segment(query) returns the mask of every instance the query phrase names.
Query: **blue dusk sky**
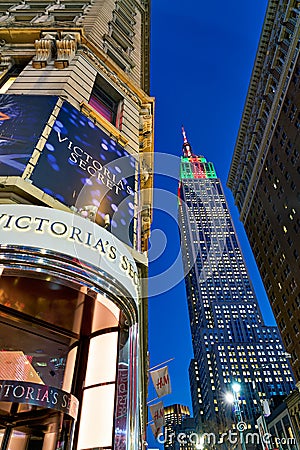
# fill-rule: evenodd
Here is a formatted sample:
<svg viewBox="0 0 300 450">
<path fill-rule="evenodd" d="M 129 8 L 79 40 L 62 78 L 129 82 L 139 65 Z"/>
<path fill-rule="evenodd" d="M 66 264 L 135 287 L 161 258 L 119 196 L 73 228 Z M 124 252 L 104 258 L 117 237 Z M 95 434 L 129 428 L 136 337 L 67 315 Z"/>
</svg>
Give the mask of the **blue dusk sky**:
<svg viewBox="0 0 300 450">
<path fill-rule="evenodd" d="M 151 59 L 151 95 L 156 98 L 155 150 L 156 154 L 154 204 L 154 219 L 150 243 L 149 312 L 149 346 L 151 367 L 174 357 L 169 366 L 173 393 L 163 398 L 164 405 L 179 403 L 191 406 L 188 375 L 188 368 L 192 352 L 188 314 L 181 262 L 177 221 L 177 190 L 182 141 L 181 126 L 184 125 L 194 153 L 205 156 L 208 161 L 212 161 L 223 186 L 249 272 L 266 324 L 275 325 L 274 319 L 250 248 L 231 193 L 226 185 L 229 170 L 254 61 L 268 0 L 229 0 L 225 1 L 181 0 L 152 0 Z M 149 448 L 162 448 L 154 440 L 148 427 L 148 438 Z M 149 389 L 149 399 L 153 399 L 155 394 L 151 383 Z"/>
</svg>

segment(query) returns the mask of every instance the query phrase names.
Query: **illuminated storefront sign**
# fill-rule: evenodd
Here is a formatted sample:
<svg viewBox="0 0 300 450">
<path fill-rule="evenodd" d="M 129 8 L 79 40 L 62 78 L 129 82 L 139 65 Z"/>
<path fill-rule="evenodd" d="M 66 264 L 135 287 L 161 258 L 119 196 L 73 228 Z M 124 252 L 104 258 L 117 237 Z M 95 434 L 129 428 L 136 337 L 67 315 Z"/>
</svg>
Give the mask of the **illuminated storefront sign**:
<svg viewBox="0 0 300 450">
<path fill-rule="evenodd" d="M 10 380 L 0 380 L 0 401 L 3 402 L 22 403 L 34 405 L 42 407 L 56 409 L 69 415 L 76 420 L 78 412 L 78 400 L 72 395 L 66 392 L 51 386 L 27 382 Z"/>
<path fill-rule="evenodd" d="M 75 214 L 43 207 L 24 205 L 0 205 L 0 239 L 1 245 L 13 245 L 40 249 L 42 255 L 43 249 L 73 257 L 92 265 L 108 274 L 110 278 L 114 278 L 125 287 L 130 296 L 137 301 L 138 293 L 138 275 L 135 263 L 129 252 L 121 242 L 110 233 L 96 224 Z"/>
</svg>

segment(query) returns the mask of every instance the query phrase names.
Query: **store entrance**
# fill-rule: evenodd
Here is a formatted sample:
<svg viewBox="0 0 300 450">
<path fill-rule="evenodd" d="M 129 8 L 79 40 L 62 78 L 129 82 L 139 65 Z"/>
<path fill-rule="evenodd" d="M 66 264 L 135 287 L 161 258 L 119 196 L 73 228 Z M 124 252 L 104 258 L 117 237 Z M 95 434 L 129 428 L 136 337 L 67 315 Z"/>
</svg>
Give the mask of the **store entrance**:
<svg viewBox="0 0 300 450">
<path fill-rule="evenodd" d="M 13 403 L 5 416 L 1 415 L 0 420 L 0 436 L 1 450 L 65 450 L 70 448 L 72 439 L 74 420 L 70 417 L 63 413 L 52 409 L 42 408 L 25 404 L 20 412 L 19 404 Z M 25 409 L 27 406 L 27 412 Z"/>
</svg>

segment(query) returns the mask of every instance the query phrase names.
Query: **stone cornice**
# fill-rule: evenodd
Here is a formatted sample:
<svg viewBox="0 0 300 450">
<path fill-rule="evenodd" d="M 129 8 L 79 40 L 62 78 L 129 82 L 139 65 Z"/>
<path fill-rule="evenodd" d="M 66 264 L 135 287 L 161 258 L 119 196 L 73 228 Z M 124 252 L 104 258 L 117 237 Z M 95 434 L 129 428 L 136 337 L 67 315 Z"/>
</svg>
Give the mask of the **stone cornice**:
<svg viewBox="0 0 300 450">
<path fill-rule="evenodd" d="M 261 35 L 252 72 L 242 117 L 239 128 L 237 140 L 227 182 L 228 187 L 232 189 L 236 175 L 236 171 L 240 157 L 247 128 L 251 114 L 254 99 L 256 94 L 257 88 L 264 62 L 272 29 L 272 24 L 276 15 L 277 7 L 277 0 L 271 0 L 269 3 L 265 18 Z"/>
</svg>

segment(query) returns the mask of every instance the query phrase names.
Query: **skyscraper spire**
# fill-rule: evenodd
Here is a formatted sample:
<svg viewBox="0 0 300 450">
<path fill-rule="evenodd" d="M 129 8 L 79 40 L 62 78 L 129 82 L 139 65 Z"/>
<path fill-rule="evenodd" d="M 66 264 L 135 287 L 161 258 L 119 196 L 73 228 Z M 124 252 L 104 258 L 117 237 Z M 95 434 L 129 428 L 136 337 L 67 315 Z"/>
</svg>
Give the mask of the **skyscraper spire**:
<svg viewBox="0 0 300 450">
<path fill-rule="evenodd" d="M 189 157 L 193 156 L 191 145 L 189 143 L 187 139 L 185 130 L 183 126 L 182 125 L 182 129 L 183 141 L 184 141 L 182 149 L 184 157 L 190 158 Z"/>
</svg>

